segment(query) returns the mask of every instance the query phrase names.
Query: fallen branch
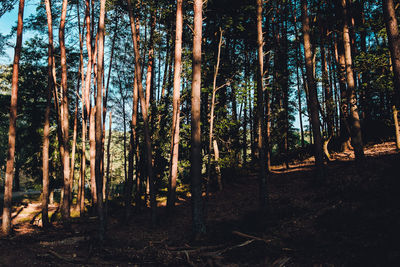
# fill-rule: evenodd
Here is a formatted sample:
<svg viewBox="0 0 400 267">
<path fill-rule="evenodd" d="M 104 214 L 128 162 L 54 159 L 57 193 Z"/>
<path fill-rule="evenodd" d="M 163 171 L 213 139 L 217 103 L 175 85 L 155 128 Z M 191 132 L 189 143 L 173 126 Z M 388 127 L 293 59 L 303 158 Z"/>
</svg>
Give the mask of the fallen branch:
<svg viewBox="0 0 400 267">
<path fill-rule="evenodd" d="M 59 254 L 53 250 L 49 248 L 48 253 L 52 255 L 58 259 L 69 263 L 82 264 L 85 262 L 77 260 L 72 260 L 64 257 Z"/>
<path fill-rule="evenodd" d="M 266 243 L 268 243 L 272 242 L 272 240 L 268 240 L 258 237 L 250 235 L 236 231 L 234 231 L 231 233 L 242 237 L 244 237 L 250 239 L 262 241 Z"/>
</svg>

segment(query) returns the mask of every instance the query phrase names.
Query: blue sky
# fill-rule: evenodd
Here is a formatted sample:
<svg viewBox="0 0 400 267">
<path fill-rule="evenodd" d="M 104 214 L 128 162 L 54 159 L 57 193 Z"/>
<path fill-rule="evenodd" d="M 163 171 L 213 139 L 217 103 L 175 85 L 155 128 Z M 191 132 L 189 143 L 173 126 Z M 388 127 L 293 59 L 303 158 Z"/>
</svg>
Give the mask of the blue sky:
<svg viewBox="0 0 400 267">
<path fill-rule="evenodd" d="M 3 15 L 0 19 L 0 33 L 5 36 L 11 32 L 11 28 L 17 24 L 18 14 L 18 1 L 13 10 Z M 31 14 L 36 11 L 36 8 L 40 0 L 25 0 L 24 16 L 24 20 Z M 13 57 L 13 47 L 7 47 L 6 52 L 7 56 L 0 56 L 0 64 L 11 64 Z M 25 31 L 23 37 L 23 42 L 28 39 L 32 35 Z M 12 38 L 8 41 L 14 45 L 15 42 L 15 38 Z"/>
</svg>

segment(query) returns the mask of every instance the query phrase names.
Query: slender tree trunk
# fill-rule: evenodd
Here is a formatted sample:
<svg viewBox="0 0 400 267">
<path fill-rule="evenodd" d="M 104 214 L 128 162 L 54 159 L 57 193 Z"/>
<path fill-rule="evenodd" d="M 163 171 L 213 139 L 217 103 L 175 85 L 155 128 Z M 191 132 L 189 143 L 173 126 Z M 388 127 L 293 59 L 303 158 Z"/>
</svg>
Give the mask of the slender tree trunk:
<svg viewBox="0 0 400 267">
<path fill-rule="evenodd" d="M 314 79 L 313 68 L 313 58 L 311 49 L 310 32 L 310 23 L 309 19 L 308 14 L 307 0 L 302 0 L 302 18 L 303 36 L 304 48 L 306 71 L 307 78 L 309 97 L 309 105 L 311 113 L 311 119 L 313 132 L 314 142 L 315 158 L 315 162 L 317 170 L 317 174 L 319 177 L 323 177 L 324 162 L 323 157 L 322 139 L 320 129 L 320 124 L 318 106 L 318 100 L 316 84 Z"/>
<path fill-rule="evenodd" d="M 174 76 L 173 99 L 173 110 L 172 127 L 171 150 L 170 177 L 169 175 L 169 192 L 167 202 L 167 206 L 170 213 L 175 205 L 176 197 L 176 182 L 178 175 L 179 142 L 180 124 L 180 98 L 181 76 L 182 43 L 182 31 L 183 27 L 182 6 L 182 0 L 177 0 L 176 19 L 176 26 L 174 68 Z"/>
<path fill-rule="evenodd" d="M 78 113 L 78 96 L 77 98 L 76 96 L 75 110 L 74 115 L 73 137 L 71 153 L 71 165 L 70 169 L 71 185 L 73 185 L 74 181 L 75 159 L 76 149 L 77 135 L 77 131 L 78 117 L 77 119 Z M 72 189 L 71 187 L 70 194 L 70 201 L 72 201 Z M 77 95 L 77 97 L 79 93 L 79 89 L 78 89 L 76 93 Z M 78 85 L 77 89 L 78 88 L 79 88 L 79 84 Z"/>
<path fill-rule="evenodd" d="M 383 7 L 383 11 L 388 35 L 388 40 L 391 57 L 392 66 L 393 72 L 393 76 L 395 95 L 393 103 L 393 114 L 395 126 L 396 145 L 397 149 L 400 149 L 400 135 L 397 114 L 397 109 L 400 105 L 400 37 L 398 28 L 398 24 L 395 12 L 395 9 L 393 0 L 382 0 Z"/>
<path fill-rule="evenodd" d="M 221 28 L 220 30 L 220 36 L 218 46 L 217 63 L 215 67 L 215 69 L 213 81 L 213 88 L 211 102 L 210 118 L 209 137 L 209 151 L 207 169 L 207 183 L 211 182 L 210 181 L 211 175 L 211 162 L 213 143 L 213 135 L 214 121 L 214 117 L 215 103 L 216 93 L 218 89 L 216 86 L 217 78 L 219 70 L 222 41 L 222 36 L 223 32 Z M 222 185 L 223 184 L 218 181 L 219 190 L 222 190 Z"/>
<path fill-rule="evenodd" d="M 351 130 L 352 143 L 354 148 L 355 157 L 357 161 L 364 160 L 364 153 L 362 137 L 361 132 L 361 126 L 358 112 L 356 95 L 355 90 L 355 83 L 353 69 L 352 65 L 351 44 L 349 29 L 348 24 L 348 16 L 347 12 L 346 0 L 341 0 L 343 11 L 343 37 L 344 49 L 346 68 L 347 92 L 349 104 L 350 106 Z"/>
<path fill-rule="evenodd" d="M 62 10 L 60 22 L 59 37 L 60 48 L 61 54 L 61 76 L 62 98 L 62 121 L 61 119 L 62 128 L 63 140 L 62 140 L 64 148 L 63 167 L 63 175 L 64 181 L 63 194 L 64 198 L 63 198 L 61 211 L 62 217 L 64 223 L 68 223 L 70 216 L 70 192 L 71 188 L 70 169 L 69 141 L 69 117 L 68 102 L 67 75 L 66 49 L 65 44 L 65 26 L 67 10 L 68 0 L 63 0 L 62 6 Z"/>
<path fill-rule="evenodd" d="M 135 149 L 138 153 L 137 130 L 137 125 L 138 103 L 138 93 L 137 80 L 136 82 L 137 77 L 136 68 L 135 69 L 135 74 L 133 88 L 133 108 L 132 112 L 130 140 L 129 144 L 128 163 L 128 179 L 126 184 L 125 193 L 125 219 L 128 220 L 130 216 L 131 205 L 132 199 L 133 175 L 134 167 L 134 163 Z M 139 208 L 141 205 L 141 194 L 140 189 L 141 183 L 140 178 L 136 170 L 136 190 L 135 194 L 136 198 L 135 200 L 136 208 Z M 138 171 L 138 154 L 137 152 L 136 162 L 136 166 Z"/>
<path fill-rule="evenodd" d="M 52 70 L 53 50 L 53 43 L 52 22 L 51 5 L 50 0 L 46 0 L 45 3 L 47 19 L 48 29 L 49 42 L 48 49 L 48 85 L 47 100 L 45 114 L 45 118 L 43 134 L 42 164 L 43 178 L 42 201 L 42 224 L 43 228 L 47 228 L 49 225 L 48 209 L 49 199 L 49 147 L 50 121 L 49 121 L 51 101 L 51 94 L 53 90 L 54 83 Z"/>
<path fill-rule="evenodd" d="M 206 232 L 203 210 L 202 190 L 201 163 L 201 129 L 200 123 L 201 117 L 200 113 L 201 103 L 201 62 L 202 40 L 202 16 L 203 0 L 194 0 L 193 4 L 194 10 L 194 25 L 193 48 L 192 78 L 191 109 L 191 182 L 192 204 L 192 216 L 193 232 L 196 239 Z"/>
<path fill-rule="evenodd" d="M 153 8 L 151 12 L 151 23 L 150 36 L 149 43 L 148 60 L 147 64 L 146 83 L 146 107 L 149 112 L 149 110 L 150 100 L 153 93 L 153 79 L 152 75 L 154 71 L 153 69 L 154 61 L 154 32 L 156 24 L 156 15 L 155 8 Z"/>
<path fill-rule="evenodd" d="M 259 176 L 259 202 L 261 210 L 266 211 L 269 209 L 269 200 L 267 188 L 267 162 L 265 157 L 264 134 L 265 130 L 264 115 L 264 86 L 263 82 L 264 72 L 263 64 L 264 58 L 263 48 L 264 40 L 263 42 L 262 24 L 263 0 L 257 0 L 257 46 L 258 48 L 257 52 L 258 58 L 257 81 L 257 111 L 256 120 L 257 134 L 258 140 L 257 145 L 259 156 L 258 154 Z"/>
<path fill-rule="evenodd" d="M 85 78 L 83 62 L 83 43 L 84 23 L 83 28 L 81 32 L 80 13 L 79 2 L 77 2 L 77 6 L 78 24 L 79 32 L 80 54 L 80 69 L 82 89 L 81 96 L 81 100 L 82 104 L 81 108 L 82 116 L 82 134 L 81 141 L 82 139 L 81 146 L 81 155 L 80 174 L 78 182 L 78 187 L 77 204 L 79 211 L 81 217 L 84 211 L 84 191 L 86 164 L 86 127 L 85 100 Z"/>
<path fill-rule="evenodd" d="M 97 191 L 95 177 L 95 156 L 96 152 L 95 133 L 95 114 L 96 110 L 93 106 L 90 111 L 89 128 L 89 133 L 90 153 L 90 181 L 91 185 L 92 205 L 94 208 L 97 203 Z"/>
<path fill-rule="evenodd" d="M 105 196 L 105 216 L 107 219 L 108 211 L 108 202 L 110 191 L 110 182 L 111 184 L 110 175 L 110 150 L 112 134 L 112 114 L 110 111 L 109 116 L 109 131 L 107 145 L 107 158 L 106 175 L 105 192 L 104 196 Z"/>
<path fill-rule="evenodd" d="M 132 36 L 133 41 L 134 45 L 135 65 L 137 76 L 137 80 L 139 95 L 140 102 L 144 123 L 144 130 L 146 149 L 146 164 L 147 174 L 149 178 L 150 192 L 150 201 L 152 213 L 152 223 L 155 224 L 156 222 L 156 208 L 157 208 L 155 187 L 154 182 L 152 156 L 152 142 L 150 134 L 150 130 L 148 118 L 148 113 L 146 107 L 146 102 L 143 91 L 143 86 L 141 80 L 142 75 L 141 70 L 141 59 L 135 24 L 133 13 L 131 6 L 131 0 L 128 0 L 128 5 Z"/>
<path fill-rule="evenodd" d="M 105 228 L 104 215 L 102 190 L 103 182 L 102 171 L 103 147 L 102 136 L 103 132 L 102 123 L 102 99 L 103 77 L 104 42 L 105 30 L 105 0 L 100 0 L 100 13 L 98 29 L 98 47 L 97 70 L 97 92 L 96 103 L 95 136 L 96 143 L 95 166 L 96 187 L 97 199 L 97 214 L 99 218 L 99 237 L 100 241 L 103 241 Z"/>
</svg>

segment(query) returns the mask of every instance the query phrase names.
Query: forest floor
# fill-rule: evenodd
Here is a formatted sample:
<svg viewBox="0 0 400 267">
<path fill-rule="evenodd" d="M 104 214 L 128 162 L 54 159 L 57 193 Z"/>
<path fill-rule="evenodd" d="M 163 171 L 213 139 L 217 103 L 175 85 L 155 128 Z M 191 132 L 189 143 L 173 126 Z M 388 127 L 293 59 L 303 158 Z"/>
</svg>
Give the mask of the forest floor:
<svg viewBox="0 0 400 267">
<path fill-rule="evenodd" d="M 74 219 L 68 229 L 57 223 L 45 232 L 32 219 L 39 209 L 38 203 L 33 202 L 26 206 L 31 212 L 20 211 L 26 216 L 15 221 L 14 234 L 7 238 L 0 238 L 0 266 L 24 266 L 28 265 L 51 266 L 260 266 L 400 266 L 400 226 L 400 154 L 396 151 L 393 141 L 366 147 L 366 161 L 360 165 L 353 162 L 353 152 L 332 154 L 334 160 L 327 164 L 324 181 L 315 178 L 311 159 L 292 163 L 288 170 L 283 166 L 275 166 L 269 178 L 270 210 L 268 214 L 262 214 L 257 211 L 258 185 L 256 170 L 251 166 L 224 175 L 224 191 L 213 193 L 209 196 L 207 214 L 207 235 L 201 240 L 191 241 L 191 211 L 189 198 L 180 198 L 174 215 L 167 217 L 164 204 L 160 202 L 158 226 L 150 226 L 150 211 L 132 215 L 130 222 L 120 222 L 121 208 L 110 205 L 111 212 L 108 224 L 107 237 L 103 246 L 99 246 L 93 237 L 96 233 L 96 221 L 90 217 Z"/>
</svg>

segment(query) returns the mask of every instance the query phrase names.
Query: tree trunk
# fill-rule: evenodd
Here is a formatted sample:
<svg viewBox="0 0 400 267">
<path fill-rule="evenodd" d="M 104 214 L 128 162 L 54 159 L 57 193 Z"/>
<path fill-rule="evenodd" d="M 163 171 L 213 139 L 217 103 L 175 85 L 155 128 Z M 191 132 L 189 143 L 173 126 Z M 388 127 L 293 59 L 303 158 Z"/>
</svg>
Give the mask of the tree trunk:
<svg viewBox="0 0 400 267">
<path fill-rule="evenodd" d="M 98 235 L 101 242 L 103 241 L 105 228 L 104 215 L 102 190 L 103 182 L 102 171 L 103 147 L 102 136 L 103 132 L 102 123 L 102 99 L 103 77 L 104 42 L 105 30 L 105 0 L 100 0 L 100 11 L 98 29 L 98 47 L 97 70 L 97 92 L 96 103 L 95 136 L 96 145 L 95 162 L 95 169 L 97 201 L 97 214 L 99 218 L 99 231 Z"/>
<path fill-rule="evenodd" d="M 69 117 L 68 100 L 67 77 L 66 47 L 65 46 L 65 25 L 67 10 L 68 0 L 63 0 L 62 6 L 62 10 L 60 22 L 59 35 L 59 39 L 61 55 L 61 76 L 62 98 L 62 117 L 61 121 L 62 127 L 63 140 L 62 140 L 64 148 L 63 167 L 63 172 L 64 184 L 63 189 L 64 197 L 62 203 L 61 213 L 63 222 L 68 224 L 70 217 L 70 192 L 71 188 L 70 171 L 69 139 Z"/>
<path fill-rule="evenodd" d="M 344 50 L 346 70 L 347 90 L 348 101 L 350 106 L 350 111 L 351 127 L 350 131 L 356 160 L 359 161 L 364 159 L 364 152 L 361 131 L 361 126 L 358 112 L 356 95 L 355 90 L 355 83 L 353 69 L 352 64 L 351 45 L 349 29 L 348 24 L 348 16 L 347 11 L 346 0 L 341 0 L 342 7 L 343 11 L 343 36 Z"/>
<path fill-rule="evenodd" d="M 202 159 L 201 152 L 201 128 L 200 124 L 201 116 L 200 112 L 201 104 L 201 62 L 202 40 L 202 16 L 203 0 L 194 0 L 193 4 L 194 10 L 194 24 L 193 47 L 192 75 L 191 112 L 191 182 L 192 204 L 192 216 L 193 232 L 196 239 L 205 234 L 206 232 L 206 228 L 203 214 L 202 183 L 201 169 L 202 165 L 201 163 Z"/>
<path fill-rule="evenodd" d="M 109 196 L 111 179 L 110 178 L 110 151 L 112 132 L 112 114 L 110 111 L 109 116 L 109 130 L 107 146 L 107 159 L 106 174 L 105 191 L 104 195 L 105 201 L 105 216 L 107 219 L 108 211 L 108 200 Z"/>
<path fill-rule="evenodd" d="M 53 50 L 53 43 L 52 22 L 51 5 L 50 0 L 46 0 L 45 3 L 47 19 L 49 40 L 48 53 L 48 83 L 47 100 L 45 114 L 45 118 L 43 134 L 42 163 L 43 178 L 42 201 L 42 224 L 43 228 L 47 228 L 49 225 L 48 209 L 49 199 L 49 147 L 50 121 L 49 121 L 51 101 L 51 93 L 53 90 L 54 83 L 52 70 Z"/>
<path fill-rule="evenodd" d="M 317 90 L 313 72 L 313 59 L 311 47 L 310 32 L 310 23 L 309 19 L 308 14 L 307 0 L 302 0 L 302 26 L 303 34 L 304 50 L 306 70 L 309 98 L 309 102 L 310 112 L 314 141 L 315 158 L 315 162 L 317 170 L 317 176 L 321 178 L 323 177 L 324 162 L 323 157 L 322 139 L 320 129 L 320 124 L 318 106 L 318 101 Z"/>
<path fill-rule="evenodd" d="M 95 176 L 95 157 L 96 153 L 95 132 L 95 113 L 96 111 L 94 107 L 92 107 L 90 112 L 89 127 L 89 133 L 90 153 L 90 181 L 91 185 L 92 205 L 94 208 L 97 203 L 97 194 Z"/>
<path fill-rule="evenodd" d="M 388 37 L 389 49 L 390 49 L 392 65 L 395 96 L 393 103 L 393 113 L 395 124 L 396 147 L 400 150 L 400 135 L 398 122 L 397 117 L 397 109 L 400 105 L 400 37 L 398 28 L 398 24 L 396 16 L 395 11 L 393 0 L 383 0 L 383 10 L 386 26 Z"/>
<path fill-rule="evenodd" d="M 220 58 L 222 42 L 222 36 L 223 32 L 221 28 L 220 29 L 220 36 L 218 46 L 217 63 L 215 67 L 215 70 L 213 80 L 213 85 L 211 103 L 210 117 L 209 138 L 209 151 L 207 169 L 207 183 L 210 183 L 211 175 L 211 162 L 213 143 L 213 138 L 214 116 L 215 104 L 216 92 L 217 90 L 216 85 L 219 68 L 220 62 Z M 220 188 L 219 186 L 220 191 L 221 189 L 222 191 L 222 183 Z"/>
<path fill-rule="evenodd" d="M 139 96 L 141 108 L 142 113 L 144 122 L 144 130 L 146 149 L 146 164 L 147 174 L 149 178 L 150 192 L 150 199 L 152 214 L 152 223 L 155 224 L 156 222 L 156 208 L 157 208 L 155 187 L 154 182 L 152 156 L 152 142 L 150 134 L 150 130 L 148 118 L 148 113 L 146 107 L 146 102 L 143 91 L 143 87 L 141 79 L 142 75 L 141 70 L 141 59 L 135 24 L 133 13 L 131 6 L 131 0 L 128 0 L 128 5 L 132 36 L 133 41 L 134 45 L 135 65 L 136 72 L 138 78 L 136 79 L 138 86 Z"/>
<path fill-rule="evenodd" d="M 183 17 L 182 16 L 182 0 L 177 0 L 176 19 L 176 32 L 175 41 L 174 74 L 173 101 L 173 110 L 172 127 L 171 150 L 170 177 L 169 175 L 169 192 L 167 202 L 167 206 L 170 213 L 175 205 L 176 195 L 176 182 L 178 175 L 179 140 L 180 126 L 180 97 L 181 75 L 182 44 Z"/>
<path fill-rule="evenodd" d="M 265 130 L 264 115 L 264 89 L 263 80 L 264 74 L 263 63 L 263 43 L 262 20 L 263 4 L 263 0 L 257 0 L 257 45 L 258 49 L 257 52 L 258 58 L 257 81 L 257 112 L 256 116 L 257 138 L 258 136 L 257 145 L 258 152 L 259 182 L 259 202 L 261 210 L 267 211 L 269 207 L 269 199 L 267 189 L 267 169 L 266 171 L 267 164 L 265 156 L 264 135 Z"/>
</svg>

